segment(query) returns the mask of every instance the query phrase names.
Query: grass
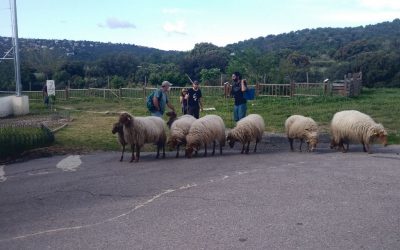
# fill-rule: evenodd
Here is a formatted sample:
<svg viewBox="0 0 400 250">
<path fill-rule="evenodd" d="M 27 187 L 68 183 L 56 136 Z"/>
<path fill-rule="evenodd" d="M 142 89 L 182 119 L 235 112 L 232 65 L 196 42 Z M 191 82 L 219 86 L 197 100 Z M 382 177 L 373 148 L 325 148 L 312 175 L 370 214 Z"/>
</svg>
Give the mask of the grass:
<svg viewBox="0 0 400 250">
<path fill-rule="evenodd" d="M 353 98 L 339 97 L 296 97 L 292 98 L 262 97 L 248 102 L 248 113 L 257 113 L 263 116 L 267 126 L 266 132 L 282 133 L 284 129 L 283 124 L 287 117 L 293 114 L 300 114 L 311 117 L 320 125 L 322 132 L 329 132 L 329 123 L 334 113 L 342 110 L 355 109 L 370 115 L 375 121 L 383 124 L 389 133 L 389 144 L 400 144 L 400 132 L 398 127 L 400 123 L 400 89 L 384 89 L 364 89 L 361 96 Z M 59 100 L 55 107 L 58 111 L 68 112 L 73 121 L 65 128 L 55 134 L 55 146 L 70 149 L 95 150 L 120 150 L 115 136 L 111 132 L 112 124 L 118 120 L 118 112 L 127 111 L 138 116 L 149 115 L 143 99 L 106 100 L 99 98 L 90 98 L 86 99 L 65 101 Z M 201 112 L 201 116 L 208 114 L 216 114 L 221 116 L 228 128 L 233 128 L 232 114 L 233 100 L 216 96 L 214 97 L 205 97 L 203 101 L 205 108 L 213 107 L 217 110 Z M 41 103 L 30 103 L 31 112 L 39 112 L 45 109 Z M 171 101 L 179 113 L 178 98 L 172 97 Z"/>
</svg>

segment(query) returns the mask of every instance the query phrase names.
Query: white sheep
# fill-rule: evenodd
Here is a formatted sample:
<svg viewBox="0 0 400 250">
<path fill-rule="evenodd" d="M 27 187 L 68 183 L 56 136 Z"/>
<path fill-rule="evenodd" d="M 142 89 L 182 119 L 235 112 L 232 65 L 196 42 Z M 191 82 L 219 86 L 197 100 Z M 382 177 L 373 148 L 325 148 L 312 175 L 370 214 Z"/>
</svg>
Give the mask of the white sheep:
<svg viewBox="0 0 400 250">
<path fill-rule="evenodd" d="M 222 118 L 216 115 L 207 115 L 198 119 L 193 122 L 186 137 L 186 156 L 190 158 L 192 155 L 193 151 L 199 151 L 200 146 L 204 145 L 205 151 L 204 156 L 208 155 L 207 154 L 207 145 L 213 142 L 213 150 L 212 155 L 216 154 L 215 153 L 215 149 L 216 141 L 218 141 L 220 148 L 220 154 L 222 154 L 222 147 L 225 146 L 225 126 Z"/>
<path fill-rule="evenodd" d="M 132 150 L 132 154 L 131 163 L 134 159 L 137 163 L 139 160 L 141 147 L 146 143 L 155 143 L 157 146 L 157 154 L 156 158 L 158 158 L 160 154 L 160 149 L 164 150 L 163 151 L 163 158 L 165 158 L 165 150 L 166 134 L 166 130 L 164 126 L 164 122 L 162 118 L 154 116 L 142 117 L 134 117 L 127 113 L 122 113 L 119 118 L 119 122 L 123 124 L 123 128 L 124 138 L 127 143 L 131 145 Z M 136 147 L 136 157 L 133 155 Z"/>
<path fill-rule="evenodd" d="M 229 131 L 227 137 L 227 141 L 232 149 L 236 141 L 239 141 L 242 145 L 242 150 L 241 152 L 243 155 L 244 151 L 247 155 L 249 152 L 249 146 L 251 141 L 255 141 L 254 153 L 256 151 L 258 142 L 260 142 L 262 138 L 265 128 L 265 124 L 263 119 L 260 115 L 256 114 L 251 114 L 238 121 L 236 125 L 233 129 Z M 247 147 L 245 152 L 245 146 L 247 142 Z"/>
<path fill-rule="evenodd" d="M 180 146 L 186 144 L 186 136 L 189 132 L 189 130 L 192 124 L 196 119 L 196 118 L 191 115 L 184 115 L 174 119 L 172 123 L 171 120 L 167 123 L 170 125 L 170 135 L 167 141 L 167 146 L 168 144 L 171 148 L 175 148 L 177 149 L 176 156 L 178 159 L 179 155 Z"/>
<path fill-rule="evenodd" d="M 113 124 L 112 133 L 115 134 L 117 133 L 117 137 L 119 142 L 122 147 L 122 153 L 120 159 L 121 162 L 123 160 L 124 150 L 125 152 L 125 147 L 127 144 L 127 142 L 125 140 L 123 130 L 123 124 L 119 123 L 121 122 L 117 122 Z"/>
<path fill-rule="evenodd" d="M 362 143 L 364 152 L 372 153 L 370 145 L 377 139 L 379 139 L 385 147 L 387 144 L 387 133 L 382 124 L 377 123 L 368 115 L 355 110 L 344 110 L 336 113 L 333 117 L 331 123 L 331 148 L 338 147 L 342 149 L 342 152 L 347 152 L 350 142 Z M 348 145 L 346 150 L 344 146 L 345 142 Z"/>
<path fill-rule="evenodd" d="M 303 141 L 305 140 L 308 146 L 307 151 L 314 151 L 317 145 L 318 141 L 319 132 L 317 123 L 311 118 L 300 115 L 292 115 L 286 119 L 285 124 L 285 130 L 290 144 L 290 148 L 293 152 L 293 143 L 294 139 L 300 139 L 300 145 L 299 150 L 302 151 L 301 146 L 302 148 Z"/>
</svg>

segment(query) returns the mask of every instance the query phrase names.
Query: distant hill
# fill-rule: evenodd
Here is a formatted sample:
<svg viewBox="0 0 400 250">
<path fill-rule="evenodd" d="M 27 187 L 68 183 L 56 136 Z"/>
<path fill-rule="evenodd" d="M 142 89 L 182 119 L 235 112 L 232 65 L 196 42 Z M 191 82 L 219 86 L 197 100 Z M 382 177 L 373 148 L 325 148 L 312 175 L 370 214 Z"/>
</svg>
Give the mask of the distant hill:
<svg viewBox="0 0 400 250">
<path fill-rule="evenodd" d="M 340 79 L 348 72 L 363 71 L 363 83 L 369 87 L 400 87 L 400 18 L 393 21 L 358 27 L 305 29 L 283 34 L 249 39 L 222 47 L 206 43 L 196 44 L 193 50 L 187 52 L 165 51 L 147 47 L 127 44 L 119 44 L 84 41 L 33 39 L 20 39 L 22 78 L 24 88 L 38 89 L 46 77 L 54 78 L 59 86 L 84 87 L 95 86 L 99 87 L 111 84 L 115 87 L 129 85 L 146 81 L 156 84 L 167 78 L 180 86 L 188 83 L 187 74 L 195 79 L 213 83 L 213 78 L 220 79 L 219 74 L 229 74 L 237 70 L 241 71 L 246 78 L 253 82 L 271 82 L 282 83 L 290 80 L 299 81 L 320 81 L 325 78 Z M 13 86 L 13 77 L 12 62 L 4 61 L 0 63 L 0 90 L 9 89 Z M 0 37 L 0 52 L 6 52 L 12 47 L 12 38 Z"/>
</svg>

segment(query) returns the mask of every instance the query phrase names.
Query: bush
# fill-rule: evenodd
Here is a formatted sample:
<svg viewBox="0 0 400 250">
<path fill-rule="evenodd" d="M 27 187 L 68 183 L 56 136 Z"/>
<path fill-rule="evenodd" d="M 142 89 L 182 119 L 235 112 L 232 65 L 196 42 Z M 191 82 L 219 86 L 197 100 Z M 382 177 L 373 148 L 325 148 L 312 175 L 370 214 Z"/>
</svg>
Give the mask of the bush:
<svg viewBox="0 0 400 250">
<path fill-rule="evenodd" d="M 0 128 L 0 159 L 4 159 L 13 158 L 20 155 L 24 152 L 31 149 L 47 146 L 51 145 L 54 141 L 54 134 L 45 126 L 41 125 L 40 127 L 8 127 Z"/>
</svg>

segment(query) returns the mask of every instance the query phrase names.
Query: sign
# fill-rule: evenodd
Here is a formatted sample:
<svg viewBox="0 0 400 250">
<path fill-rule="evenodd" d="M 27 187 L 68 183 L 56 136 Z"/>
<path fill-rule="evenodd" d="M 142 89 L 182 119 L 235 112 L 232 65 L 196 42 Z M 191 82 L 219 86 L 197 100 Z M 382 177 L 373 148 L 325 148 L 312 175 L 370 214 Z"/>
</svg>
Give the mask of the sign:
<svg viewBox="0 0 400 250">
<path fill-rule="evenodd" d="M 56 93 L 55 92 L 55 84 L 54 80 L 47 80 L 46 82 L 47 92 L 49 96 L 54 95 L 54 97 Z"/>
</svg>

